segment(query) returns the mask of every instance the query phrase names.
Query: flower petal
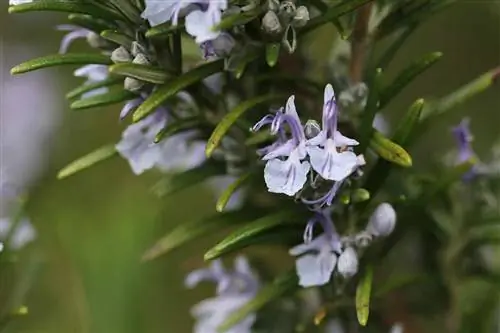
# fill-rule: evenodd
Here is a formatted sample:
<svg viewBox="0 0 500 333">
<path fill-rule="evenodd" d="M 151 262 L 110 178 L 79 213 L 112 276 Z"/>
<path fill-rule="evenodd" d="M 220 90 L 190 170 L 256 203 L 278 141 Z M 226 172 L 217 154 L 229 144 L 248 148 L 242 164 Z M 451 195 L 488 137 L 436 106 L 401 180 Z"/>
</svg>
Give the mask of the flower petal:
<svg viewBox="0 0 500 333">
<path fill-rule="evenodd" d="M 283 193 L 287 195 L 292 196 L 298 192 L 304 185 L 307 179 L 307 174 L 310 169 L 310 164 L 307 162 L 300 162 L 297 156 L 292 156 L 293 155 L 297 155 L 292 152 L 291 156 L 286 161 L 283 161 L 276 159 L 269 160 L 266 165 L 264 171 L 264 176 L 269 192 L 276 193 Z"/>
<path fill-rule="evenodd" d="M 321 286 L 327 283 L 330 279 L 336 264 L 337 257 L 334 253 L 327 251 L 329 252 L 323 252 L 317 255 L 304 255 L 296 260 L 296 270 L 299 277 L 299 284 L 303 287 Z"/>
<path fill-rule="evenodd" d="M 358 159 L 355 153 L 348 151 L 340 153 L 337 152 L 335 147 L 332 147 L 333 143 L 328 139 L 326 148 L 312 147 L 308 147 L 307 150 L 309 155 L 312 168 L 317 172 L 325 179 L 337 181 L 341 181 L 350 175 L 358 164 Z"/>
</svg>

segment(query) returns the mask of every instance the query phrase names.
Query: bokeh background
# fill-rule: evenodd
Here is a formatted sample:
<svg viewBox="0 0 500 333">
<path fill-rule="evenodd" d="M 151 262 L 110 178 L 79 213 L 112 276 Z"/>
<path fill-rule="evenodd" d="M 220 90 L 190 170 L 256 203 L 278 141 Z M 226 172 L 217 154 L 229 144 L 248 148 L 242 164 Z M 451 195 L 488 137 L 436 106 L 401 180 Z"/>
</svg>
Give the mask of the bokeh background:
<svg viewBox="0 0 500 333">
<path fill-rule="evenodd" d="M 118 122 L 118 110 L 111 108 L 94 109 L 87 111 L 70 111 L 63 95 L 82 81 L 72 77 L 73 68 L 51 69 L 12 78 L 8 75 L 10 67 L 31 58 L 57 52 L 62 33 L 54 30 L 55 25 L 63 23 L 64 15 L 39 14 L 7 15 L 7 1 L 3 0 L 0 6 L 0 93 L 2 112 L 2 131 L 13 126 L 4 124 L 13 118 L 23 119 L 20 126 L 18 151 L 33 158 L 27 160 L 19 159 L 19 177 L 36 178 L 29 181 L 31 198 L 28 211 L 38 234 L 37 241 L 26 250 L 39 253 L 40 266 L 25 301 L 30 313 L 9 327 L 10 332 L 89 332 L 93 333 L 162 332 L 182 333 L 191 331 L 190 306 L 207 294 L 209 289 L 185 290 L 182 282 L 186 273 L 202 264 L 201 254 L 214 239 L 204 239 L 167 257 L 147 263 L 139 262 L 143 251 L 175 225 L 213 213 L 215 200 L 209 189 L 200 186 L 191 188 L 168 200 L 158 199 L 150 190 L 159 176 L 153 172 L 140 177 L 134 176 L 124 160 L 116 158 L 62 181 L 56 180 L 57 171 L 71 161 L 104 144 L 117 141 L 124 126 Z M 421 76 L 392 103 L 387 113 L 390 121 L 394 123 L 411 102 L 419 97 L 437 97 L 450 92 L 500 63 L 500 1 L 461 1 L 427 21 L 410 39 L 395 59 L 390 72 L 395 73 L 416 57 L 432 51 L 442 51 L 445 56 L 437 65 Z M 441 159 L 446 151 L 454 147 L 449 127 L 465 115 L 470 116 L 478 154 L 487 160 L 492 144 L 499 139 L 500 119 L 500 89 L 496 87 L 460 107 L 432 129 L 414 151 L 416 167 L 426 167 L 431 160 Z M 322 31 L 319 42 L 311 43 L 311 51 L 320 61 L 329 55 L 322 42 L 332 39 L 333 31 L 328 28 Z M 75 48 L 85 49 L 85 41 L 80 41 Z M 32 134 L 42 126 L 42 134 Z M 0 158 L 9 158 L 3 153 Z"/>
</svg>

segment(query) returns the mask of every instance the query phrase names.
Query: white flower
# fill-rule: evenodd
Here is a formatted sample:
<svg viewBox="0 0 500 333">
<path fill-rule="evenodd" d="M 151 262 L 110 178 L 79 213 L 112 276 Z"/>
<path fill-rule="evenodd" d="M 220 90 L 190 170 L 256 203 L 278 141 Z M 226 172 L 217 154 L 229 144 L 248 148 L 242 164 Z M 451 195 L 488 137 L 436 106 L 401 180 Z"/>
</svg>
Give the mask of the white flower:
<svg viewBox="0 0 500 333">
<path fill-rule="evenodd" d="M 358 269 L 358 259 L 356 251 L 351 247 L 347 247 L 342 253 L 339 257 L 338 261 L 337 270 L 343 277 L 348 278 L 353 276 L 357 273 Z"/>
<path fill-rule="evenodd" d="M 387 236 L 392 233 L 395 227 L 396 221 L 396 213 L 393 207 L 388 203 L 381 203 L 375 210 L 371 216 L 368 223 L 366 231 L 375 236 Z"/>
</svg>

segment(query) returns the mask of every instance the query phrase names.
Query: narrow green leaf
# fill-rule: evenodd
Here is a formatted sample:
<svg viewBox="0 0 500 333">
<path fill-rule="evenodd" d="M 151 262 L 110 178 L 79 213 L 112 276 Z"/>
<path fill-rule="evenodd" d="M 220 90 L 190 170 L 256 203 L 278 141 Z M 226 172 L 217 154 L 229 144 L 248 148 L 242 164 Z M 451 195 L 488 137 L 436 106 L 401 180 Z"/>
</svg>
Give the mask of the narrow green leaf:
<svg viewBox="0 0 500 333">
<path fill-rule="evenodd" d="M 131 63 L 118 63 L 120 64 L 115 64 L 109 67 L 109 72 L 118 75 L 122 75 L 128 77 L 134 78 L 142 81 L 157 84 L 164 84 L 168 77 L 167 73 L 163 70 L 159 68 L 148 65 L 135 64 Z"/>
<path fill-rule="evenodd" d="M 217 60 L 212 62 L 202 65 L 172 80 L 161 86 L 148 97 L 136 110 L 133 115 L 133 121 L 136 122 L 146 117 L 162 104 L 167 99 L 176 95 L 180 91 L 189 86 L 205 78 L 222 70 L 223 68 L 223 60 Z"/>
<path fill-rule="evenodd" d="M 206 148 L 206 156 L 210 157 L 232 125 L 241 117 L 244 113 L 260 104 L 267 103 L 273 100 L 277 100 L 283 98 L 283 95 L 279 94 L 273 94 L 269 95 L 258 96 L 243 102 L 238 105 L 232 110 L 227 114 L 224 117 L 218 124 L 208 140 Z"/>
<path fill-rule="evenodd" d="M 380 95 L 380 100 L 379 109 L 381 109 L 385 106 L 400 92 L 411 82 L 419 75 L 429 68 L 442 58 L 443 54 L 440 52 L 433 52 L 412 63 L 398 75 L 394 81 L 388 86 L 381 90 Z"/>
<path fill-rule="evenodd" d="M 160 25 L 153 27 L 146 32 L 145 36 L 148 38 L 153 38 L 166 37 L 172 34 L 177 31 L 184 29 L 184 24 L 180 23 L 176 25 L 172 25 L 168 23 L 165 23 Z"/>
<path fill-rule="evenodd" d="M 299 223 L 303 224 L 303 220 L 297 217 L 297 212 L 287 210 L 265 216 L 254 221 L 235 231 L 218 243 L 205 253 L 204 258 L 206 260 L 212 260 L 225 254 L 241 248 L 240 244 L 255 236 L 262 235 L 272 229 L 284 224 Z"/>
<path fill-rule="evenodd" d="M 168 125 L 159 132 L 156 136 L 154 142 L 158 143 L 162 140 L 182 131 L 196 127 L 202 124 L 202 120 L 198 116 L 194 116 L 188 118 L 175 120 L 174 122 Z"/>
<path fill-rule="evenodd" d="M 105 30 L 100 33 L 101 37 L 109 41 L 124 47 L 128 49 L 130 49 L 133 41 L 133 39 L 125 34 L 115 30 Z"/>
<path fill-rule="evenodd" d="M 30 60 L 20 64 L 11 69 L 11 75 L 21 74 L 40 69 L 50 67 L 64 65 L 75 65 L 98 64 L 108 65 L 112 63 L 109 57 L 107 56 L 95 53 L 88 54 L 78 53 L 69 53 L 65 54 L 59 54 L 46 56 Z"/>
<path fill-rule="evenodd" d="M 74 161 L 59 171 L 57 178 L 62 179 L 84 170 L 98 163 L 117 155 L 117 152 L 115 148 L 115 144 L 108 144 Z"/>
<path fill-rule="evenodd" d="M 380 83 L 382 75 L 382 71 L 379 67 L 370 78 L 368 86 L 370 87 L 369 93 L 367 98 L 367 102 L 363 113 L 359 131 L 360 131 L 360 140 L 359 151 L 364 152 L 369 143 L 372 138 L 374 132 L 373 125 L 373 121 L 375 117 L 378 110 L 378 106 L 380 91 Z"/>
<path fill-rule="evenodd" d="M 107 93 L 97 95 L 87 98 L 75 101 L 71 103 L 70 108 L 74 110 L 81 110 L 93 108 L 106 106 L 126 101 L 132 99 L 137 96 L 135 94 L 129 91 L 125 90 L 120 90 L 116 91 L 112 91 Z"/>
<path fill-rule="evenodd" d="M 105 80 L 86 84 L 84 84 L 72 90 L 66 94 L 66 98 L 69 99 L 73 99 L 78 98 L 84 94 L 86 93 L 100 88 L 112 86 L 121 83 L 123 83 L 123 78 L 110 77 L 106 79 Z"/>
<path fill-rule="evenodd" d="M 208 234 L 225 228 L 241 224 L 249 220 L 248 210 L 239 210 L 237 211 L 219 213 L 213 216 L 192 222 L 186 223 L 184 222 L 178 223 L 176 227 L 166 235 L 159 240 L 156 244 L 145 252 L 142 258 L 143 261 L 148 261 L 169 253 L 174 250 L 190 242 Z"/>
<path fill-rule="evenodd" d="M 224 17 L 222 19 L 219 24 L 213 27 L 213 31 L 228 30 L 235 26 L 245 24 L 251 21 L 255 18 L 262 12 L 262 8 L 260 7 L 251 10 L 242 12 Z"/>
<path fill-rule="evenodd" d="M 120 20 L 123 18 L 113 11 L 108 9 L 104 6 L 100 7 L 95 6 L 95 5 L 82 2 L 78 2 L 66 0 L 38 0 L 28 3 L 23 3 L 18 5 L 10 6 L 8 10 L 11 13 L 21 13 L 39 11 L 50 11 L 85 14 L 104 19 L 113 20 Z"/>
<path fill-rule="evenodd" d="M 226 319 L 217 329 L 218 333 L 223 333 L 244 319 L 249 315 L 259 310 L 267 304 L 297 289 L 298 289 L 296 271 L 291 271 L 277 278 L 271 283 L 265 286 L 259 291 L 255 297 L 243 306 L 229 315 Z"/>
<path fill-rule="evenodd" d="M 396 143 L 404 146 L 407 140 L 418 124 L 421 116 L 424 105 L 424 99 L 418 99 L 412 104 L 402 120 L 399 124 L 394 133 L 392 140 Z"/>
<path fill-rule="evenodd" d="M 391 162 L 403 167 L 412 167 L 412 160 L 410 155 L 399 145 L 393 142 L 385 137 L 379 132 L 375 131 L 370 142 L 370 148 L 376 152 L 379 156 L 387 161 Z"/>
<path fill-rule="evenodd" d="M 402 46 L 409 37 L 415 30 L 416 26 L 413 25 L 406 28 L 397 38 L 383 54 L 380 58 L 375 68 L 381 68 L 384 70 L 386 70 L 393 59 L 397 52 Z"/>
<path fill-rule="evenodd" d="M 370 265 L 364 273 L 358 284 L 356 291 L 356 298 L 355 298 L 357 317 L 358 321 L 361 326 L 366 326 L 368 320 L 370 308 L 370 301 L 372 285 L 373 275 L 373 269 Z"/>
<path fill-rule="evenodd" d="M 115 29 L 117 28 L 115 24 L 108 20 L 108 21 L 92 17 L 93 16 L 82 14 L 68 14 L 68 20 L 74 24 L 95 32 L 99 34 L 104 30 L 111 29 Z"/>
<path fill-rule="evenodd" d="M 267 44 L 266 45 L 266 60 L 267 64 L 271 67 L 274 67 L 278 61 L 280 49 L 280 43 L 269 43 Z"/>
<path fill-rule="evenodd" d="M 195 168 L 186 171 L 181 173 L 175 174 L 175 176 L 168 179 L 164 182 L 157 185 L 155 189 L 156 194 L 160 196 L 166 196 L 174 194 L 181 190 L 185 189 L 191 186 L 198 184 L 203 181 L 213 176 L 223 173 L 224 169 L 224 165 L 209 161 Z"/>
<path fill-rule="evenodd" d="M 231 184 L 227 187 L 218 199 L 216 203 L 216 209 L 218 212 L 222 212 L 230 200 L 232 196 L 241 186 L 245 184 L 252 174 L 250 173 L 246 173 L 241 176 L 237 179 Z"/>
<path fill-rule="evenodd" d="M 325 13 L 310 20 L 308 22 L 303 28 L 298 31 L 299 35 L 307 33 L 314 30 L 324 24 L 339 18 L 339 17 L 344 15 L 353 11 L 372 0 L 351 0 L 349 1 L 343 1 L 339 4 L 332 7 L 325 12 Z"/>
</svg>

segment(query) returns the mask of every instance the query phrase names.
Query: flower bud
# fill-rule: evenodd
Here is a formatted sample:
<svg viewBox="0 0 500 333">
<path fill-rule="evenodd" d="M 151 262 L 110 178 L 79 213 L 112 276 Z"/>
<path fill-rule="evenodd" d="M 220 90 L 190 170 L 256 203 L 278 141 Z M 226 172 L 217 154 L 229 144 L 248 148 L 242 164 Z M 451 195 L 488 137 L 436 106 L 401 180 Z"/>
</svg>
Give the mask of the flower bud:
<svg viewBox="0 0 500 333">
<path fill-rule="evenodd" d="M 295 13 L 295 15 L 293 19 L 293 24 L 297 27 L 301 27 L 305 25 L 309 20 L 310 19 L 309 14 L 307 7 L 303 6 L 299 6 L 301 7 L 298 7 Z"/>
<path fill-rule="evenodd" d="M 146 53 L 146 48 L 139 43 L 140 42 L 134 41 L 131 45 L 131 53 L 134 57 L 140 54 L 142 54 Z"/>
<path fill-rule="evenodd" d="M 348 278 L 353 276 L 357 273 L 358 269 L 358 260 L 356 251 L 351 247 L 347 247 L 338 258 L 337 267 L 338 272 L 345 278 Z"/>
<path fill-rule="evenodd" d="M 149 60 L 147 58 L 144 54 L 140 53 L 136 55 L 132 62 L 135 64 L 146 65 L 150 64 Z"/>
<path fill-rule="evenodd" d="M 127 49 L 122 46 L 121 46 L 112 51 L 111 56 L 111 60 L 115 63 L 123 63 L 130 62 L 132 59 L 130 54 Z"/>
<path fill-rule="evenodd" d="M 211 41 L 214 53 L 218 56 L 220 57 L 224 57 L 228 56 L 233 49 L 235 45 L 235 41 L 234 39 L 230 34 L 226 33 L 222 33 L 217 37 Z"/>
<path fill-rule="evenodd" d="M 291 1 L 286 1 L 281 2 L 279 9 L 279 13 L 282 18 L 289 20 L 294 18 L 296 12 L 296 8 L 295 4 Z"/>
<path fill-rule="evenodd" d="M 268 0 L 268 9 L 271 11 L 278 11 L 280 7 L 280 3 L 279 0 Z"/>
<path fill-rule="evenodd" d="M 134 78 L 128 77 L 126 77 L 124 81 L 124 88 L 132 92 L 136 92 L 140 90 L 144 85 L 144 82 L 141 81 Z"/>
<path fill-rule="evenodd" d="M 368 223 L 366 230 L 368 232 L 374 236 L 387 236 L 392 233 L 395 227 L 396 219 L 396 213 L 393 207 L 388 203 L 381 203 L 375 210 L 371 216 Z"/>
<path fill-rule="evenodd" d="M 317 136 L 320 133 L 321 129 L 321 128 L 317 121 L 311 119 L 307 121 L 304 127 L 305 134 L 307 139 L 310 139 Z"/>
<path fill-rule="evenodd" d="M 91 47 L 95 48 L 99 48 L 103 47 L 107 45 L 107 41 L 104 39 L 99 35 L 93 32 L 89 32 L 86 37 L 87 41 L 87 42 Z"/>
<path fill-rule="evenodd" d="M 278 34 L 282 32 L 283 28 L 276 13 L 272 11 L 268 11 L 265 15 L 262 20 L 262 27 L 267 33 L 274 34 Z"/>
</svg>

